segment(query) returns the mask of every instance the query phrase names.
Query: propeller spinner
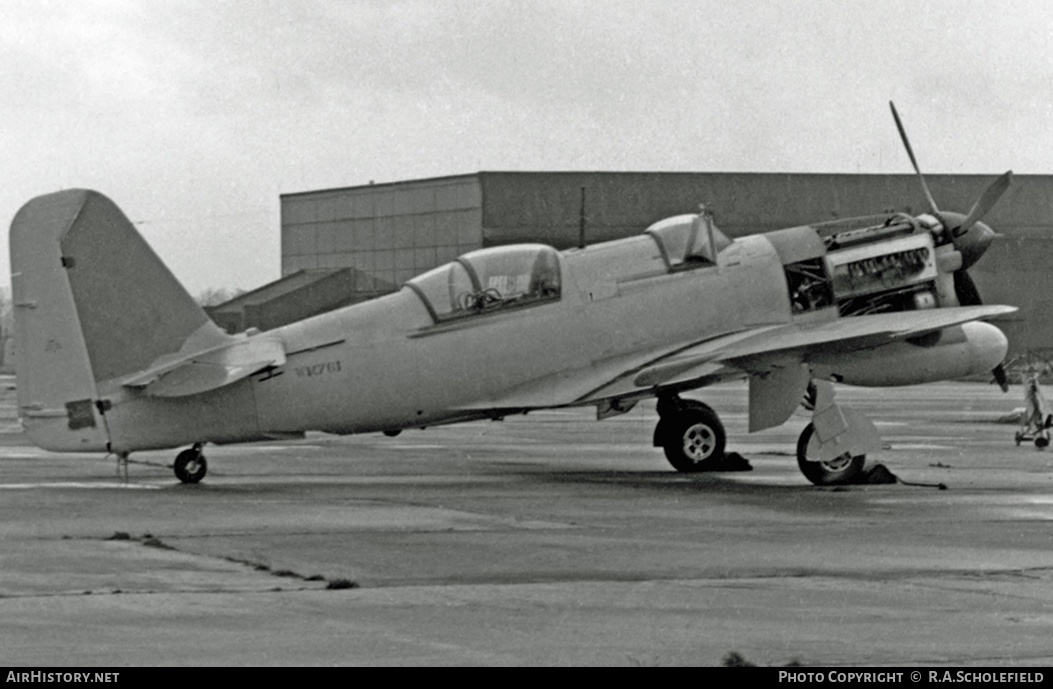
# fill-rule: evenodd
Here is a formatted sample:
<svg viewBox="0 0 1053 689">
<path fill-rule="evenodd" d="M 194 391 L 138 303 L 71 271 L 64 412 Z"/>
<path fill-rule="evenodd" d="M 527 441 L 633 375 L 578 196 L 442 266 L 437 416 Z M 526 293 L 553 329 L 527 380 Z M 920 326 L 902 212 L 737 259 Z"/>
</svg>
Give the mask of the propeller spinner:
<svg viewBox="0 0 1053 689">
<path fill-rule="evenodd" d="M 997 234 L 981 220 L 995 205 L 1012 182 L 1012 171 L 1008 171 L 989 185 L 973 205 L 968 214 L 941 211 L 936 204 L 918 164 L 894 103 L 890 101 L 890 107 L 899 133 L 918 178 L 932 214 L 937 218 L 948 232 L 952 243 L 962 258 L 961 268 L 954 274 L 955 288 L 960 305 L 981 305 L 982 300 L 974 282 L 966 270 L 977 262 L 987 250 Z M 996 380 L 1004 392 L 1008 390 L 1007 378 L 1003 366 L 999 365 L 993 371 Z"/>
</svg>

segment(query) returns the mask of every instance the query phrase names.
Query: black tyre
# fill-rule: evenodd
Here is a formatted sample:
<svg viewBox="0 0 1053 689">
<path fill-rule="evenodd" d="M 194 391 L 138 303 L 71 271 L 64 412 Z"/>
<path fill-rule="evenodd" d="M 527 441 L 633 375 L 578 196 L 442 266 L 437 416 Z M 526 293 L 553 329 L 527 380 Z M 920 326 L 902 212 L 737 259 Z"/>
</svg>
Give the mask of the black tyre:
<svg viewBox="0 0 1053 689">
<path fill-rule="evenodd" d="M 195 484 L 201 481 L 207 473 L 207 462 L 200 450 L 194 449 L 189 449 L 182 452 L 177 455 L 174 465 L 174 471 L 177 478 L 182 482 L 186 484 Z"/>
<path fill-rule="evenodd" d="M 852 456 L 847 452 L 836 458 L 826 461 L 817 461 L 809 460 L 808 456 L 816 456 L 818 449 L 818 439 L 814 437 L 814 427 L 810 422 L 801 433 L 797 447 L 797 457 L 799 468 L 806 478 L 812 483 L 818 486 L 839 485 L 849 483 L 862 472 L 866 459 L 865 455 Z"/>
<path fill-rule="evenodd" d="M 720 463 L 724 457 L 726 434 L 717 414 L 708 407 L 700 403 L 689 405 L 662 420 L 663 425 L 661 443 L 667 459 L 676 470 L 682 472 L 699 472 Z"/>
</svg>

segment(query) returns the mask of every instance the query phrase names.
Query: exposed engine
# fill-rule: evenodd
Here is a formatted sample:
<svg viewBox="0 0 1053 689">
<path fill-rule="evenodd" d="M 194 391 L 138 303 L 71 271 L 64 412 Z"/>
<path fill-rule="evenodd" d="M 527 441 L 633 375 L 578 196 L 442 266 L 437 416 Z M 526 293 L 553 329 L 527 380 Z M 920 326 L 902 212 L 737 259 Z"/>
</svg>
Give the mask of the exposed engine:
<svg viewBox="0 0 1053 689">
<path fill-rule="evenodd" d="M 825 246 L 824 254 L 785 265 L 793 311 L 797 314 L 835 305 L 841 316 L 849 316 L 959 305 L 954 273 L 962 269 L 962 255 L 955 247 L 941 221 L 929 214 L 914 216 L 899 213 L 884 217 L 859 218 L 811 227 L 820 236 Z"/>
<path fill-rule="evenodd" d="M 839 316 L 847 317 L 943 307 L 979 305 L 983 302 L 966 269 L 983 256 L 995 233 L 974 217 L 948 212 L 914 216 L 903 213 L 850 219 L 780 231 L 768 234 L 783 259 L 793 314 L 800 316 L 823 309 L 837 308 Z M 1000 363 L 1007 349 L 1006 337 L 994 326 L 984 323 L 970 323 L 848 357 L 833 353 L 813 359 L 815 375 L 854 384 L 875 386 L 898 385 L 957 378 L 991 370 L 1000 384 L 1006 379 Z"/>
</svg>

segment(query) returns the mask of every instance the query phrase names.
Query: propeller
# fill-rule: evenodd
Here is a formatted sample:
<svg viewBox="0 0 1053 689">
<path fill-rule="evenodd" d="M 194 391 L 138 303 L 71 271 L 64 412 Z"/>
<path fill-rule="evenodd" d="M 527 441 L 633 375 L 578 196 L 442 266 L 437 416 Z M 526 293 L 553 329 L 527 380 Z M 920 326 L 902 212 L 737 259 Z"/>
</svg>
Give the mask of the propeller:
<svg viewBox="0 0 1053 689">
<path fill-rule="evenodd" d="M 890 107 L 900 136 L 919 180 L 931 212 L 940 222 L 949 234 L 951 242 L 962 257 L 961 267 L 954 273 L 954 286 L 960 305 L 982 305 L 982 299 L 974 282 L 966 270 L 981 258 L 997 235 L 982 219 L 998 202 L 1012 181 L 1012 171 L 1007 171 L 986 188 L 973 205 L 968 214 L 941 211 L 935 201 L 918 164 L 906 133 L 894 104 L 891 100 Z M 1005 393 L 1008 389 L 1008 380 L 1003 366 L 999 364 L 993 371 L 995 379 Z"/>
<path fill-rule="evenodd" d="M 899 134 L 908 154 L 913 167 L 919 179 L 922 189 L 929 204 L 930 210 L 938 219 L 943 220 L 937 205 L 928 187 L 923 174 L 920 169 L 906 133 L 893 102 L 890 100 L 890 106 Z"/>
<path fill-rule="evenodd" d="M 994 378 L 994 382 L 998 384 L 1001 390 L 1006 394 L 1009 390 L 1009 382 L 1007 373 L 1003 364 L 998 364 L 992 371 Z"/>
<path fill-rule="evenodd" d="M 979 291 L 969 273 L 964 270 L 957 270 L 953 276 L 955 289 L 960 306 L 978 306 L 983 304 Z"/>
<path fill-rule="evenodd" d="M 955 247 L 962 255 L 962 269 L 970 268 L 985 252 L 997 234 L 980 220 L 992 209 L 1012 182 L 1012 171 L 1008 171 L 995 180 L 979 197 L 967 215 L 941 211 L 930 191 L 918 164 L 905 130 L 894 104 L 890 100 L 890 107 L 899 133 L 918 178 L 932 214 L 936 217 L 950 234 L 951 240 Z"/>
<path fill-rule="evenodd" d="M 974 225 L 994 206 L 1012 182 L 1012 170 L 1003 174 L 988 187 L 974 204 L 968 215 L 959 227 L 955 230 L 956 236 L 968 231 Z"/>
</svg>

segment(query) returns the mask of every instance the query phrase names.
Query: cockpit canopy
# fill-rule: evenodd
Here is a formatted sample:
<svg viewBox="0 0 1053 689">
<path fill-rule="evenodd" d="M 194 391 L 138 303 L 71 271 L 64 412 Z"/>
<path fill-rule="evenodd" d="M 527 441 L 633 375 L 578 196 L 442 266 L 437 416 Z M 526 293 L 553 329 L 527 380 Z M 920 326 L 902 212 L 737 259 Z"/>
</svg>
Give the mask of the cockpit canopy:
<svg viewBox="0 0 1053 689">
<path fill-rule="evenodd" d="M 717 228 L 710 215 L 704 211 L 702 213 L 675 216 L 657 222 L 648 227 L 645 233 L 650 235 L 657 241 L 670 268 L 675 269 L 706 263 L 713 264 L 717 263 L 717 254 L 733 242 Z"/>
<path fill-rule="evenodd" d="M 561 293 L 561 276 L 559 253 L 552 247 L 536 244 L 489 248 L 468 253 L 452 262 L 415 277 L 405 284 L 422 298 L 434 319 L 439 321 L 488 312 L 498 309 L 536 303 L 540 301 L 558 299 Z"/>
</svg>

